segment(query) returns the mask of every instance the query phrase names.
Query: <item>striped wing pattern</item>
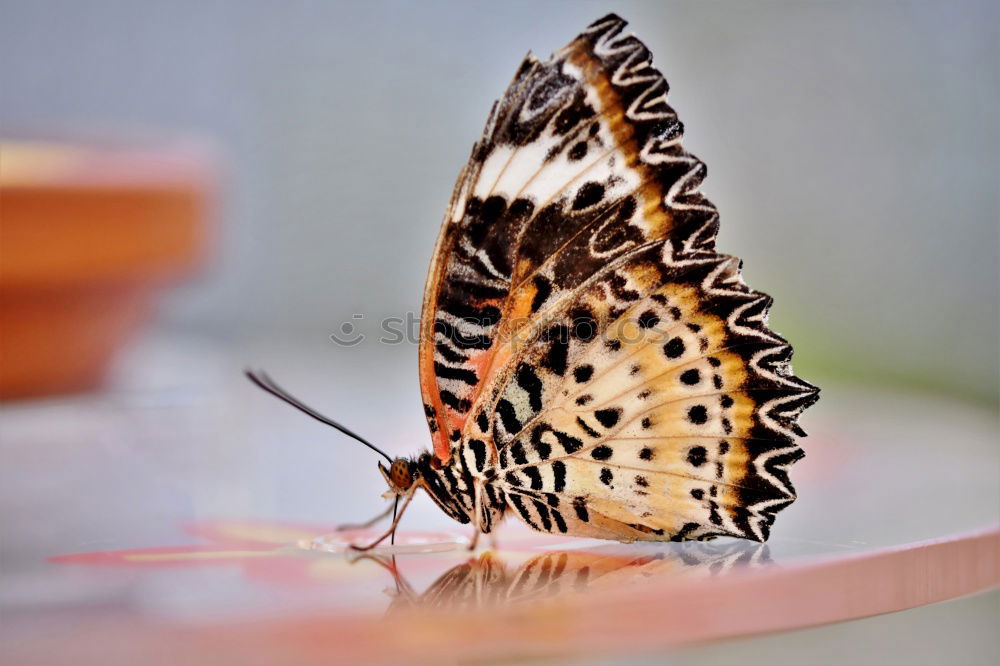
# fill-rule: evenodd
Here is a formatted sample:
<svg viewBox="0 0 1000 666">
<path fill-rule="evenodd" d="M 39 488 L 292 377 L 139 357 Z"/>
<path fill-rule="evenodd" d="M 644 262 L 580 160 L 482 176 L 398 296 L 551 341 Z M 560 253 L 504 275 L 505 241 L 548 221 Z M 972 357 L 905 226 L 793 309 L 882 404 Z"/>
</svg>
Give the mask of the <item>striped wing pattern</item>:
<svg viewBox="0 0 1000 666">
<path fill-rule="evenodd" d="M 437 457 L 447 463 L 476 404 L 488 404 L 491 390 L 499 385 L 513 353 L 511 341 L 536 328 L 552 308 L 572 297 L 575 291 L 616 256 L 643 244 L 663 239 L 682 250 L 713 248 L 718 217 L 713 206 L 696 190 L 705 173 L 704 165 L 681 148 L 682 125 L 665 101 L 667 82 L 650 64 L 650 53 L 636 38 L 622 33 L 625 23 L 613 15 L 599 21 L 545 63 L 528 55 L 506 93 L 494 106 L 483 135 L 460 176 L 438 240 L 424 298 L 421 328 L 420 373 L 424 403 Z"/>
<path fill-rule="evenodd" d="M 509 509 L 540 532 L 625 540 L 707 539 L 723 535 L 766 541 L 776 513 L 795 499 L 786 468 L 801 456 L 797 415 L 816 400 L 818 389 L 791 374 L 791 346 L 766 326 L 771 298 L 744 285 L 738 259 L 714 252 L 717 211 L 698 191 L 706 167 L 681 147 L 682 125 L 666 100 L 667 85 L 643 43 L 624 32 L 625 22 L 609 14 L 544 63 L 528 55 L 504 96 L 495 104 L 484 133 L 460 177 L 441 231 L 425 294 L 420 359 L 422 393 L 438 466 L 458 466 L 488 493 L 482 528 Z"/>
<path fill-rule="evenodd" d="M 542 531 L 635 540 L 694 539 L 725 535 L 765 541 L 776 512 L 793 501 L 794 492 L 785 468 L 803 455 L 794 438 L 802 432 L 795 423 L 797 415 L 816 399 L 816 389 L 789 372 L 790 346 L 764 326 L 770 298 L 743 285 L 737 259 L 713 253 L 676 254 L 662 242 L 634 253 L 623 264 L 610 266 L 566 308 L 566 314 L 524 352 L 513 375 L 499 395 L 492 425 L 493 440 L 499 448 L 497 481 L 524 522 Z M 594 321 L 593 327 L 580 326 L 580 321 Z"/>
</svg>

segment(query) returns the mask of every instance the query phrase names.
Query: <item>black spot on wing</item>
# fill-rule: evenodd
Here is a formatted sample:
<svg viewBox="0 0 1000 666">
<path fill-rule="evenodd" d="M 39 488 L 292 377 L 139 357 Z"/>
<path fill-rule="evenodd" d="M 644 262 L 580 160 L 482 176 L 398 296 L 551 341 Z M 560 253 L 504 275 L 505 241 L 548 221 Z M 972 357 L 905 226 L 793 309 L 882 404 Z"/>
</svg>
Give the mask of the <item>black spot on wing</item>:
<svg viewBox="0 0 1000 666">
<path fill-rule="evenodd" d="M 639 326 L 644 329 L 650 329 L 656 326 L 660 321 L 659 317 L 653 310 L 643 312 L 638 319 Z"/>
<path fill-rule="evenodd" d="M 714 501 L 709 501 L 710 509 L 710 514 L 709 518 L 710 522 L 716 525 L 722 525 L 723 521 L 721 516 L 718 510 L 720 506 Z"/>
<path fill-rule="evenodd" d="M 592 459 L 603 461 L 610 459 L 613 454 L 613 449 L 610 447 L 605 445 L 601 445 L 594 448 L 591 452 Z"/>
<path fill-rule="evenodd" d="M 685 351 L 685 346 L 683 340 L 679 337 L 673 337 L 663 346 L 663 350 L 667 358 L 674 359 L 681 357 Z"/>
<path fill-rule="evenodd" d="M 522 468 L 522 472 L 529 478 L 530 486 L 533 490 L 541 490 L 543 486 L 542 476 L 539 469 L 534 466 L 531 466 Z"/>
<path fill-rule="evenodd" d="M 551 451 L 552 447 L 549 443 L 542 440 L 542 435 L 550 429 L 546 424 L 539 424 L 533 428 L 531 436 L 531 444 L 541 460 L 547 460 L 551 455 Z"/>
<path fill-rule="evenodd" d="M 530 199 L 522 198 L 517 198 L 511 205 L 509 211 L 510 216 L 520 219 L 529 217 L 534 209 L 534 204 Z"/>
<path fill-rule="evenodd" d="M 567 533 L 568 529 L 567 525 L 563 517 L 559 511 L 552 509 L 551 514 L 552 518 L 555 523 L 558 530 L 562 533 Z"/>
<path fill-rule="evenodd" d="M 589 427 L 587 424 L 582 418 L 578 417 L 576 419 L 577 424 L 591 437 L 597 438 L 601 434 Z"/>
<path fill-rule="evenodd" d="M 513 404 L 506 399 L 500 399 L 497 403 L 496 412 L 500 419 L 502 425 L 505 431 L 510 434 L 517 434 L 521 429 L 521 423 L 517 418 Z"/>
<path fill-rule="evenodd" d="M 688 463 L 695 467 L 701 467 L 707 460 L 707 450 L 701 446 L 694 446 L 688 452 L 687 459 Z"/>
<path fill-rule="evenodd" d="M 568 455 L 574 453 L 583 447 L 583 442 L 579 439 L 558 431 L 555 431 L 556 436 L 560 444 Z"/>
<path fill-rule="evenodd" d="M 468 445 L 473 452 L 475 457 L 475 463 L 477 471 L 482 472 L 485 466 L 486 458 L 486 443 L 477 439 L 470 439 Z"/>
<path fill-rule="evenodd" d="M 536 275 L 533 279 L 533 284 L 535 288 L 535 294 L 531 306 L 531 312 L 534 313 L 538 311 L 552 292 L 552 286 L 550 281 L 545 277 L 541 275 Z"/>
<path fill-rule="evenodd" d="M 493 224 L 503 213 L 506 208 L 506 201 L 503 196 L 495 195 L 487 198 L 482 204 L 479 209 L 479 218 L 488 225 Z"/>
<path fill-rule="evenodd" d="M 556 493 L 561 492 L 565 489 L 566 481 L 566 465 L 561 461 L 556 460 L 552 464 L 552 468 L 554 480 L 554 484 L 553 488 Z"/>
<path fill-rule="evenodd" d="M 708 415 L 706 407 L 703 405 L 694 405 L 688 411 L 688 420 L 692 423 L 698 425 L 702 425 L 706 423 L 708 419 Z"/>
<path fill-rule="evenodd" d="M 510 447 L 511 457 L 517 465 L 524 465 L 528 463 L 528 459 L 525 450 L 521 441 L 515 441 Z"/>
<path fill-rule="evenodd" d="M 578 307 L 569 312 L 569 316 L 571 323 L 571 332 L 572 336 L 584 342 L 588 342 L 594 338 L 598 333 L 599 329 L 599 323 L 593 314 L 588 308 L 582 307 Z"/>
<path fill-rule="evenodd" d="M 520 386 L 528 396 L 531 409 L 535 412 L 541 411 L 542 405 L 542 383 L 532 367 L 526 363 L 520 363 L 517 368 L 516 373 L 516 379 L 518 386 Z"/>
<path fill-rule="evenodd" d="M 595 182 L 588 182 L 580 187 L 574 199 L 572 206 L 573 210 L 580 210 L 594 205 L 600 202 L 604 196 L 605 188 L 602 184 Z"/>
<path fill-rule="evenodd" d="M 431 434 L 439 431 L 439 426 L 437 421 L 436 412 L 432 406 L 428 404 L 424 404 L 424 410 L 428 423 Z"/>
<path fill-rule="evenodd" d="M 613 408 L 599 410 L 594 412 L 594 416 L 603 427 L 610 428 L 618 423 L 621 413 L 621 409 Z"/>
<path fill-rule="evenodd" d="M 584 97 L 578 96 L 570 103 L 565 106 L 556 116 L 553 125 L 554 134 L 563 135 L 571 131 L 589 118 L 593 117 L 595 113 L 594 109 L 584 101 Z"/>
<path fill-rule="evenodd" d="M 567 154 L 568 159 L 571 161 L 578 161 L 586 156 L 588 145 L 585 141 L 579 141 L 571 147 Z"/>
<path fill-rule="evenodd" d="M 671 537 L 671 541 L 682 541 L 687 540 L 688 535 L 697 529 L 700 525 L 694 522 L 687 522 L 676 534 Z"/>
<path fill-rule="evenodd" d="M 555 326 L 550 333 L 552 334 L 546 336 L 549 346 L 541 361 L 542 366 L 550 370 L 555 374 L 562 377 L 566 372 L 569 349 L 569 335 L 564 326 Z"/>
<path fill-rule="evenodd" d="M 636 301 L 640 296 L 640 293 L 634 289 L 628 287 L 628 279 L 616 272 L 609 277 L 608 283 L 617 299 L 626 302 Z"/>
</svg>

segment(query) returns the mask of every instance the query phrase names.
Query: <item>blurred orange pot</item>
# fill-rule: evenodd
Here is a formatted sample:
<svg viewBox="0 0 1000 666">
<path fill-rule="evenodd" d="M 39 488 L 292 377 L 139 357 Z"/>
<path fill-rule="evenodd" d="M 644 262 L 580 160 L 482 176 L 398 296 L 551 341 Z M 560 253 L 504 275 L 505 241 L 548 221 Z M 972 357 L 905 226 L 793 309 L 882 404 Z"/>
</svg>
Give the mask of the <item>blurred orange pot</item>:
<svg viewBox="0 0 1000 666">
<path fill-rule="evenodd" d="M 0 400 L 87 389 L 99 385 L 113 355 L 150 314 L 157 290 L 195 269 L 204 253 L 214 171 L 206 152 L 189 146 L 98 146 L 0 140 Z"/>
</svg>

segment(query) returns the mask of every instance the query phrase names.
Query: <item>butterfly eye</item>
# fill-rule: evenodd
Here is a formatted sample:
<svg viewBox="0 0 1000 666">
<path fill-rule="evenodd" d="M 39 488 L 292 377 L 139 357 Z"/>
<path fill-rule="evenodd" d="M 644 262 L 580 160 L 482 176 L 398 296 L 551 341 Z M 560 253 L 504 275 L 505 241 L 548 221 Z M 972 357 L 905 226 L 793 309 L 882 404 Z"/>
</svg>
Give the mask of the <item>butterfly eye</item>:
<svg viewBox="0 0 1000 666">
<path fill-rule="evenodd" d="M 392 484 L 398 488 L 404 490 L 408 489 L 412 484 L 412 477 L 410 471 L 410 464 L 404 459 L 396 458 L 390 467 L 389 478 Z"/>
</svg>

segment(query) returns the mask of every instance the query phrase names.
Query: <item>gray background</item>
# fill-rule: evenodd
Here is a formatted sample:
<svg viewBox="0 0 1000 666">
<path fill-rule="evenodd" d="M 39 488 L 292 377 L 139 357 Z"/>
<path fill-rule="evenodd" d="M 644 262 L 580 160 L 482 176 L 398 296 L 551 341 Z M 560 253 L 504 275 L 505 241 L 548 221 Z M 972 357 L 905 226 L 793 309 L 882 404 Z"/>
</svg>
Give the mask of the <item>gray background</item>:
<svg viewBox="0 0 1000 666">
<path fill-rule="evenodd" d="M 354 313 L 365 313 L 363 325 L 377 331 L 377 319 L 418 310 L 426 267 L 451 186 L 490 107 L 529 48 L 546 56 L 607 10 L 619 12 L 650 47 L 672 86 L 671 101 L 688 127 L 686 145 L 711 167 L 704 190 L 722 211 L 721 249 L 744 257 L 748 283 L 777 297 L 774 325 L 796 343 L 800 371 L 810 378 L 835 373 L 865 381 L 937 388 L 964 397 L 996 401 L 998 368 L 998 14 L 996 2 L 724 2 L 422 3 L 45 1 L 3 3 L 0 19 L 0 132 L 149 131 L 200 135 L 216 143 L 225 165 L 221 234 L 213 264 L 197 281 L 170 295 L 159 324 L 229 339 L 299 332 L 326 350 L 327 336 Z"/>
</svg>

